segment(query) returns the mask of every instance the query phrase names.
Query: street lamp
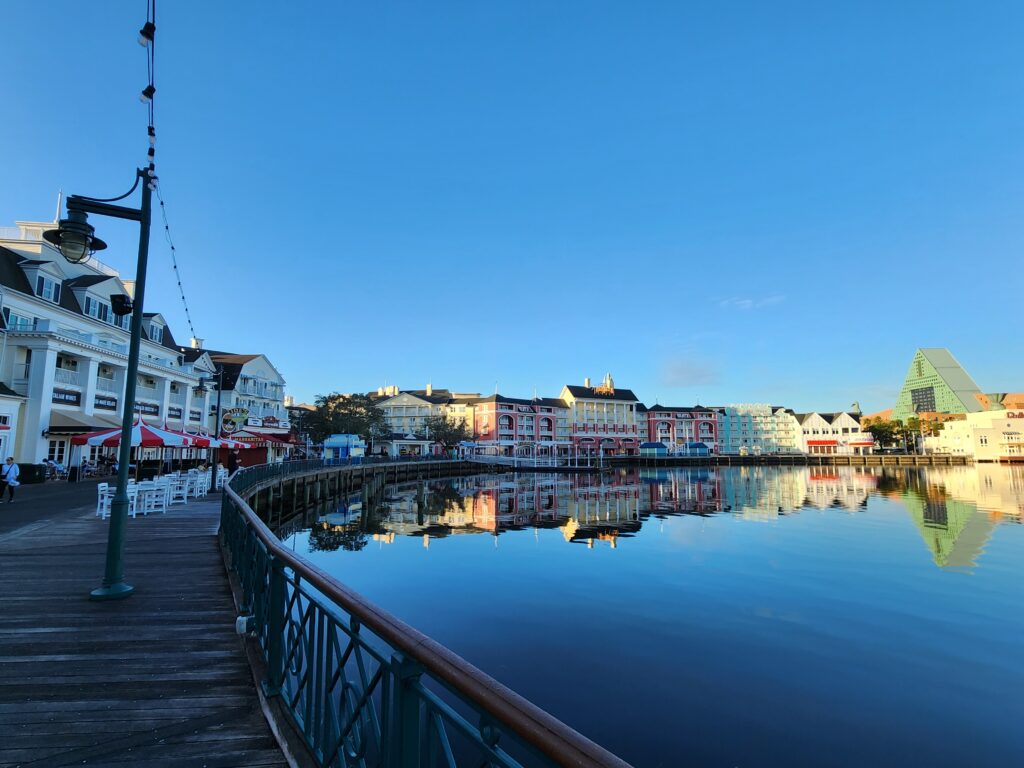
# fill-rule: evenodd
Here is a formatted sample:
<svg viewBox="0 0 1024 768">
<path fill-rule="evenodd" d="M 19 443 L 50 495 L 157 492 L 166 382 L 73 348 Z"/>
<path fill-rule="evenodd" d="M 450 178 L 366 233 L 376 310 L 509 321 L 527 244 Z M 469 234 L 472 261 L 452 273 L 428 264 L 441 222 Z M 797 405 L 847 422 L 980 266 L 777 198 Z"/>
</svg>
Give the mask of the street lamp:
<svg viewBox="0 0 1024 768">
<path fill-rule="evenodd" d="M 95 236 L 93 227 L 88 224 L 86 210 L 72 210 L 69 200 L 69 206 L 68 218 L 60 220 L 58 229 L 45 231 L 42 237 L 57 248 L 68 262 L 76 264 L 83 262 L 95 252 L 107 248 L 106 243 Z"/>
<path fill-rule="evenodd" d="M 223 378 L 224 370 L 222 366 L 217 366 L 214 374 L 208 377 L 201 377 L 198 384 L 193 390 L 195 394 L 201 395 L 205 395 L 209 390 L 207 386 L 216 383 L 216 390 L 217 394 L 216 405 L 216 418 L 215 422 L 216 432 L 216 440 L 220 439 L 222 413 L 221 412 L 221 399 L 223 387 Z M 211 470 L 210 493 L 216 491 L 216 479 L 217 471 L 211 462 Z"/>
<path fill-rule="evenodd" d="M 75 195 L 69 196 L 66 203 L 68 217 L 59 221 L 57 229 L 44 232 L 42 237 L 57 248 L 68 262 L 76 264 L 83 262 L 96 251 L 106 248 L 106 244 L 94 235 L 94 229 L 86 220 L 89 213 L 140 222 L 140 233 L 135 288 L 131 303 L 123 306 L 126 314 L 131 313 L 130 337 L 120 443 L 116 492 L 112 500 L 103 583 L 89 594 L 91 600 L 108 600 L 125 598 L 133 593 L 134 588 L 124 581 L 124 541 L 129 502 L 127 491 L 139 359 L 150 232 L 152 191 L 155 186 L 155 176 L 152 169 L 138 169 L 133 187 L 126 193 L 117 198 L 99 199 Z M 142 181 L 141 204 L 138 209 L 114 204 L 132 194 Z"/>
</svg>

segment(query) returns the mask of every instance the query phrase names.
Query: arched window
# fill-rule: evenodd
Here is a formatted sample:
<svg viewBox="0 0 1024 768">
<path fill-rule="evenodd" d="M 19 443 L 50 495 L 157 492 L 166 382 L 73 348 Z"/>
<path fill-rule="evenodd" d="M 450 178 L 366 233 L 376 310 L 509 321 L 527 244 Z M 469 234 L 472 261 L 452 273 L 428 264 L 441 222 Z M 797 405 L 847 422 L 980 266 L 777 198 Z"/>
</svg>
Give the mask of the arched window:
<svg viewBox="0 0 1024 768">
<path fill-rule="evenodd" d="M 513 420 L 511 416 L 507 415 L 501 415 L 499 418 L 499 429 L 511 431 L 513 428 Z"/>
</svg>

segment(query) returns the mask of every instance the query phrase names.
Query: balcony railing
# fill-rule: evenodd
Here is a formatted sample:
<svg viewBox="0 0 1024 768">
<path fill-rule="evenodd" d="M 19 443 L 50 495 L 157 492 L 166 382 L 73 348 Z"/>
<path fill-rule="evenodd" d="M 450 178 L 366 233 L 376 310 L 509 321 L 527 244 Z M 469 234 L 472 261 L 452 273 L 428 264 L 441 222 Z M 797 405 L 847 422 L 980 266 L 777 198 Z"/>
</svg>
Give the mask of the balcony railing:
<svg viewBox="0 0 1024 768">
<path fill-rule="evenodd" d="M 60 368 L 55 368 L 54 382 L 61 385 L 69 385 L 79 387 L 81 386 L 82 378 L 81 373 L 76 370 Z"/>
<path fill-rule="evenodd" d="M 98 376 L 96 380 L 96 387 L 98 391 L 115 393 L 120 391 L 120 386 L 116 379 Z"/>
</svg>

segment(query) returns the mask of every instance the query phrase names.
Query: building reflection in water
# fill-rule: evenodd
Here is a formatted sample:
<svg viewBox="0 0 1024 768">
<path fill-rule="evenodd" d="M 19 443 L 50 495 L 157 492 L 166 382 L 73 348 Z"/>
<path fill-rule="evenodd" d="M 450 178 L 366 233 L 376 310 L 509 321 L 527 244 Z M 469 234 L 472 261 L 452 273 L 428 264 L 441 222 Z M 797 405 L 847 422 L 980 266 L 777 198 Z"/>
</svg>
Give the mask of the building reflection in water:
<svg viewBox="0 0 1024 768">
<path fill-rule="evenodd" d="M 915 522 L 937 565 L 944 567 L 972 567 L 997 523 L 1020 522 L 1024 513 L 1024 468 L 994 465 L 949 468 L 753 467 L 654 469 L 622 469 L 600 475 L 564 474 L 481 475 L 390 486 L 380 498 L 352 496 L 334 510 L 300 526 L 309 528 L 311 549 L 359 551 L 370 543 L 389 544 L 403 536 L 419 536 L 428 549 L 432 540 L 463 534 L 493 534 L 526 529 L 558 529 L 566 542 L 617 547 L 621 540 L 635 535 L 646 521 L 670 516 L 731 514 L 752 521 L 770 521 L 802 511 L 831 509 L 854 513 L 865 510 L 872 494 L 901 502 Z"/>
</svg>

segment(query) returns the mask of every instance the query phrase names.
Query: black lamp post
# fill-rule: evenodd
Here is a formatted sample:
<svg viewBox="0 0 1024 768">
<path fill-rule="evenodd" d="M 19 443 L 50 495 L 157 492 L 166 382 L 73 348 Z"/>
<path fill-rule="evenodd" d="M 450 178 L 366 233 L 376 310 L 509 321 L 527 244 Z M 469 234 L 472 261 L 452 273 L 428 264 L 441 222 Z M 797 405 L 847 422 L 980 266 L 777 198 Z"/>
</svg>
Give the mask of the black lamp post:
<svg viewBox="0 0 1024 768">
<path fill-rule="evenodd" d="M 209 390 L 207 385 L 216 383 L 216 390 L 217 394 L 216 403 L 216 414 L 215 421 L 216 435 L 215 439 L 220 440 L 222 411 L 221 413 L 221 401 L 223 386 L 223 378 L 224 370 L 222 366 L 217 366 L 214 374 L 208 377 L 201 377 L 198 384 L 194 389 L 194 393 L 201 395 L 205 395 Z M 210 492 L 216 491 L 216 477 L 217 471 L 211 460 L 211 471 Z"/>
<path fill-rule="evenodd" d="M 82 263 L 97 251 L 106 248 L 106 244 L 94 235 L 94 229 L 86 220 L 89 213 L 140 222 L 140 234 L 134 296 L 130 302 L 120 301 L 121 314 L 131 314 L 130 339 L 124 399 L 116 491 L 112 501 L 103 585 L 91 592 L 90 599 L 97 600 L 121 599 L 132 594 L 134 588 L 125 582 L 123 560 L 125 532 L 129 503 L 127 491 L 143 313 L 151 217 L 151 198 L 155 180 L 152 170 L 138 169 L 133 187 L 125 194 L 117 198 L 101 199 L 72 195 L 67 200 L 68 217 L 59 221 L 58 229 L 43 232 L 44 239 L 55 246 L 69 263 Z M 141 204 L 138 209 L 112 204 L 131 195 L 139 185 L 142 181 Z"/>
</svg>

